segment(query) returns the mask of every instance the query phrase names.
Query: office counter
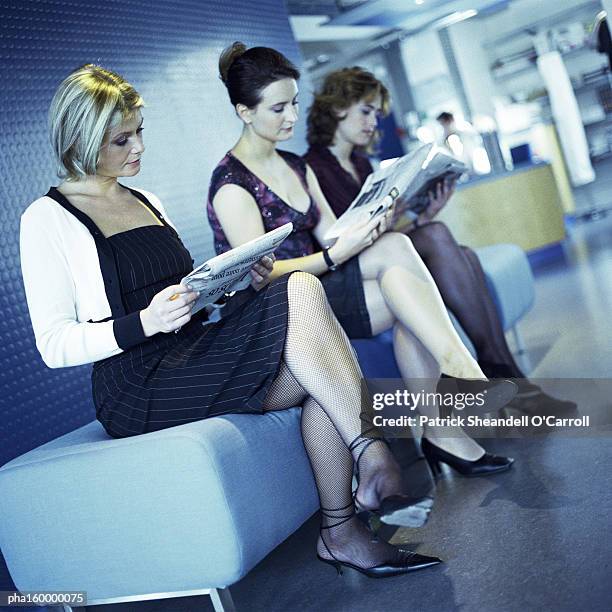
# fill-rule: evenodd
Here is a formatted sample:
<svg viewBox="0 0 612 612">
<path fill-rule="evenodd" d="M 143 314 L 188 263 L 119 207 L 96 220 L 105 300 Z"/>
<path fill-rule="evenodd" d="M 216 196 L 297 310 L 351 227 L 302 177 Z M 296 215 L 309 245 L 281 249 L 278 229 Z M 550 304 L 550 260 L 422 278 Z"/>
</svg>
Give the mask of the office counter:
<svg viewBox="0 0 612 612">
<path fill-rule="evenodd" d="M 547 163 L 525 165 L 504 173 L 478 177 L 458 186 L 455 194 L 437 217 L 451 228 L 458 242 L 473 247 L 478 247 L 507 242 L 514 243 L 529 251 L 560 242 L 565 236 L 562 200 L 551 165 Z"/>
</svg>

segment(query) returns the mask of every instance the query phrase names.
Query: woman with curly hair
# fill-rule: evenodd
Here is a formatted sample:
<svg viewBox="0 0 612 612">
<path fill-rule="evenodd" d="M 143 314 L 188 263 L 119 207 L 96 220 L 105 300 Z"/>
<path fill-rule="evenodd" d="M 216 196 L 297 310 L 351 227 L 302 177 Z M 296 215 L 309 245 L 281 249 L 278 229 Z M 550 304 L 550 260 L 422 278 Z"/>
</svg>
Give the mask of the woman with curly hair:
<svg viewBox="0 0 612 612">
<path fill-rule="evenodd" d="M 487 377 L 515 378 L 520 389 L 511 406 L 527 411 L 566 412 L 575 410 L 575 404 L 550 397 L 527 379 L 515 361 L 505 339 L 505 335 L 480 262 L 474 250 L 457 243 L 450 230 L 443 222 L 433 220 L 453 194 L 454 184 L 438 184 L 436 192 L 430 194 L 430 205 L 412 223 L 402 228 L 411 241 L 435 281 L 444 302 L 460 323 L 476 349 L 479 366 Z M 389 113 L 390 95 L 385 85 L 370 72 L 360 67 L 350 67 L 329 73 L 315 96 L 308 113 L 308 150 L 304 158 L 315 174 L 322 192 L 337 216 L 341 216 L 351 204 L 373 168 L 367 156 L 377 139 L 378 117 Z"/>
</svg>

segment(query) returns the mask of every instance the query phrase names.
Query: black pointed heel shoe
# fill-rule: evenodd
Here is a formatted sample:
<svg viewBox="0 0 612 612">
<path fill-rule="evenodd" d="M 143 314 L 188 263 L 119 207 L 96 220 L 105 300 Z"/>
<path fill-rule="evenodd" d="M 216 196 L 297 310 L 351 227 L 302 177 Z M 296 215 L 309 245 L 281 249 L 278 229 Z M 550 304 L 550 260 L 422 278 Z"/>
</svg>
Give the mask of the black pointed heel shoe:
<svg viewBox="0 0 612 612">
<path fill-rule="evenodd" d="M 558 399 L 547 394 L 539 387 L 531 382 L 522 389 L 519 383 L 519 393 L 502 411 L 506 416 L 508 410 L 515 410 L 528 415 L 551 416 L 556 416 L 560 417 L 565 416 L 572 415 L 577 413 L 577 404 L 573 401 Z"/>
<path fill-rule="evenodd" d="M 317 558 L 324 563 L 334 566 L 340 576 L 344 567 L 356 570 L 365 575 L 372 578 L 381 578 L 394 576 L 415 571 L 436 565 L 442 563 L 442 560 L 433 556 L 422 555 L 405 549 L 397 549 L 400 554 L 400 558 L 394 562 L 381 564 L 368 568 L 362 568 L 347 562 L 341 561 L 334 559 L 326 559 L 317 554 Z"/>
<path fill-rule="evenodd" d="M 547 394 L 537 385 L 522 375 L 518 377 L 508 365 L 483 361 L 479 361 L 482 370 L 488 378 L 511 378 L 518 388 L 518 392 L 507 408 L 528 414 L 546 416 L 561 416 L 573 414 L 577 411 L 577 404 L 570 400 L 559 399 Z"/>
<path fill-rule="evenodd" d="M 382 499 L 378 508 L 374 509 L 366 509 L 360 503 L 354 492 L 354 502 L 360 512 L 360 516 L 371 526 L 371 515 L 376 516 L 382 522 L 386 524 L 401 527 L 410 527 L 414 528 L 423 526 L 427 521 L 431 509 L 433 505 L 433 498 L 428 495 L 415 497 L 407 495 L 393 495 Z M 384 438 L 368 438 L 361 434 L 348 446 L 351 453 L 359 448 L 359 454 L 355 462 L 356 468 L 356 478 L 359 483 L 359 460 L 369 445 L 376 441 L 381 441 L 388 445 Z"/>
<path fill-rule="evenodd" d="M 338 519 L 338 521 L 328 526 L 321 526 L 321 540 L 327 552 L 332 558 L 328 559 L 316 554 L 319 560 L 334 567 L 339 575 L 343 574 L 343 568 L 350 568 L 372 578 L 381 578 L 394 576 L 422 569 L 442 563 L 438 557 L 423 555 L 401 548 L 397 548 L 398 555 L 396 559 L 365 568 L 353 564 L 347 561 L 342 561 L 337 558 L 327 545 L 323 536 L 323 531 L 340 525 L 350 520 L 356 515 L 352 503 L 348 506 L 335 510 L 321 509 L 322 515 L 332 519 Z M 332 515 L 328 512 L 338 512 L 348 510 L 349 514 L 342 516 Z"/>
<path fill-rule="evenodd" d="M 421 447 L 427 461 L 435 477 L 439 476 L 441 473 L 440 463 L 445 463 L 462 475 L 467 477 L 484 476 L 506 471 L 511 467 L 514 462 L 514 458 L 498 456 L 486 453 L 479 459 L 475 461 L 470 461 L 462 459 L 445 451 L 431 443 L 426 438 L 422 438 L 421 443 Z"/>
</svg>

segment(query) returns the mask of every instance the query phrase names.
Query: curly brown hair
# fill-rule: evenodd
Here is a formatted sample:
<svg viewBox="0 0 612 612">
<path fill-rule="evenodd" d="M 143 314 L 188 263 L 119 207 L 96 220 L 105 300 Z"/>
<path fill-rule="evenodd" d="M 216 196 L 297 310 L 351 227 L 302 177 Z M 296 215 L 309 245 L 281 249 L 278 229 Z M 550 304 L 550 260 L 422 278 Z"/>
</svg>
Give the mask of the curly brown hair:
<svg viewBox="0 0 612 612">
<path fill-rule="evenodd" d="M 325 77 L 322 87 L 315 95 L 313 103 L 308 112 L 307 127 L 307 140 L 310 145 L 319 145 L 328 146 L 332 144 L 337 127 L 342 117 L 338 115 L 338 111 L 345 110 L 353 104 L 362 100 L 370 101 L 378 95 L 381 96 L 383 114 L 388 114 L 390 98 L 388 89 L 370 72 L 358 66 L 344 68 L 330 73 Z"/>
</svg>

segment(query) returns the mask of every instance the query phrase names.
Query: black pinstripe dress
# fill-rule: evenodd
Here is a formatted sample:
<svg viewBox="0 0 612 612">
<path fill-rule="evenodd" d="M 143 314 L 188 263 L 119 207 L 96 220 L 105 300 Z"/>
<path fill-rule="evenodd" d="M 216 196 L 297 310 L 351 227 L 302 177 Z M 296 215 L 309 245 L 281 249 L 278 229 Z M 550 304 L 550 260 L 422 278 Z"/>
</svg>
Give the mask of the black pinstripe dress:
<svg viewBox="0 0 612 612">
<path fill-rule="evenodd" d="M 92 375 L 93 391 L 97 417 L 111 436 L 122 437 L 145 433 L 225 413 L 260 413 L 263 401 L 278 370 L 285 340 L 288 314 L 287 289 L 288 276 L 283 276 L 259 292 L 249 290 L 235 295 L 224 308 L 225 313 L 220 322 L 202 326 L 203 318 L 199 313 L 177 333 L 160 333 L 122 353 L 94 364 Z M 155 294 L 169 285 L 178 283 L 192 268 L 192 259 L 173 228 L 165 224 L 138 228 L 107 237 L 115 259 L 124 307 L 127 314 L 147 307 Z"/>
</svg>

